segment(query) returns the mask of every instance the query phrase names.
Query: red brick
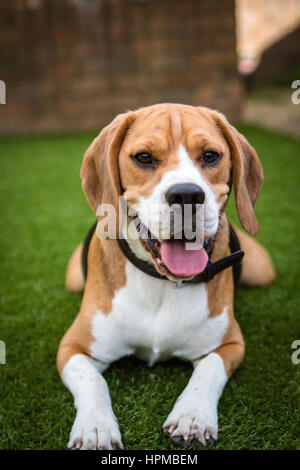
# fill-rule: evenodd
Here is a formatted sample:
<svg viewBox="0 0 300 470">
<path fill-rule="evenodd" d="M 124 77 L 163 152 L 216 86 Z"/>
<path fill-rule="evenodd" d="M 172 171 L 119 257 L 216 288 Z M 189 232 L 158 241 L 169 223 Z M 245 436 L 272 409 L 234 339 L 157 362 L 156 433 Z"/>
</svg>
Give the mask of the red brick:
<svg viewBox="0 0 300 470">
<path fill-rule="evenodd" d="M 120 112 L 140 106 L 166 101 L 208 105 L 227 113 L 229 118 L 235 119 L 240 115 L 241 90 L 236 71 L 234 0 L 103 0 L 97 3 L 86 0 L 81 2 L 79 6 L 67 0 L 52 0 L 45 9 L 45 1 L 36 2 L 37 8 L 30 8 L 28 2 L 12 0 L 0 5 L 0 40 L 1 44 L 0 79 L 5 80 L 7 87 L 7 105 L 0 105 L 0 134 L 10 134 L 75 131 L 97 129 Z"/>
</svg>

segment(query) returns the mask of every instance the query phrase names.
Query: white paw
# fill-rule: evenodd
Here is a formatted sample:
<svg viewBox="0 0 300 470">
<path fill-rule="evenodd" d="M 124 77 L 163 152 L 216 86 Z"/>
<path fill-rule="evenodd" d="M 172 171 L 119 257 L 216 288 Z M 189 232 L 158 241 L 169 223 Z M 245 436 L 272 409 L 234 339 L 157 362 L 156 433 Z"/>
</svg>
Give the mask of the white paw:
<svg viewBox="0 0 300 470">
<path fill-rule="evenodd" d="M 119 429 L 117 421 L 114 415 L 110 413 L 106 415 L 98 411 L 93 410 L 89 411 L 78 411 L 70 435 L 70 439 L 68 444 L 68 448 L 74 450 L 108 450 L 121 449 L 123 448 Z"/>
<path fill-rule="evenodd" d="M 201 444 L 204 446 L 213 443 L 217 440 L 218 425 L 217 412 L 216 407 L 211 404 L 200 399 L 196 399 L 187 396 L 178 399 L 172 411 L 165 422 L 163 426 L 164 431 L 169 435 L 174 442 L 186 448 L 192 446 L 198 446 Z"/>
</svg>

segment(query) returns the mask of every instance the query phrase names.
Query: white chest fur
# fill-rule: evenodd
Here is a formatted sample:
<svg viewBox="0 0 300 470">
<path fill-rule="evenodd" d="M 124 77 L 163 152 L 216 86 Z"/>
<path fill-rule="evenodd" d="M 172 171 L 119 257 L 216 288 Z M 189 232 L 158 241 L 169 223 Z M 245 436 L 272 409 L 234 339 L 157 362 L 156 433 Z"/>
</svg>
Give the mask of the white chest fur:
<svg viewBox="0 0 300 470">
<path fill-rule="evenodd" d="M 175 284 L 170 282 L 153 278 L 141 272 L 128 261 L 126 267 L 127 282 L 125 287 L 118 291 L 113 300 L 113 308 L 109 315 L 104 315 L 98 310 L 93 319 L 92 333 L 95 339 L 91 346 L 92 356 L 103 362 L 110 363 L 124 356 L 133 354 L 140 358 L 145 360 L 151 365 L 160 360 L 164 360 L 174 357 L 186 360 L 194 360 L 211 351 L 220 345 L 228 324 L 227 306 L 217 317 L 209 318 L 207 295 L 205 284 L 193 285 L 186 285 L 182 288 L 177 288 Z"/>
</svg>

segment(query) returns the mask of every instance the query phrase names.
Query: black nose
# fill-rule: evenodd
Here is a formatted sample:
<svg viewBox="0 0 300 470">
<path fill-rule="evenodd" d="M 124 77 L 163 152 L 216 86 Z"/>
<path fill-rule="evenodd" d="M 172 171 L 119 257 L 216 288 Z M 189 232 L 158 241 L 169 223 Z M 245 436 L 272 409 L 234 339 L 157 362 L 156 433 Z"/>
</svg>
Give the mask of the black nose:
<svg viewBox="0 0 300 470">
<path fill-rule="evenodd" d="M 185 204 L 190 204 L 194 205 L 199 204 L 203 204 L 205 199 L 205 194 L 203 190 L 200 186 L 194 184 L 187 183 L 183 184 L 177 184 L 169 188 L 166 194 L 166 200 L 171 207 L 174 204 L 179 204 L 183 206 Z"/>
</svg>

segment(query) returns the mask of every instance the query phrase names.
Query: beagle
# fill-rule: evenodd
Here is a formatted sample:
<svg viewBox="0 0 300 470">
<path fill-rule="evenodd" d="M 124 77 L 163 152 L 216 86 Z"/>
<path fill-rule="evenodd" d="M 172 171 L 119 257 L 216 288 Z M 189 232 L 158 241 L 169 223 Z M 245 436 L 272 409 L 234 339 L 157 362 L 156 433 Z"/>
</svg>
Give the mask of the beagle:
<svg viewBox="0 0 300 470">
<path fill-rule="evenodd" d="M 122 449 L 122 442 L 117 420 L 113 411 L 107 384 L 102 374 L 111 363 L 127 355 L 134 355 L 152 365 L 157 362 L 175 358 L 191 362 L 194 367 L 193 374 L 163 425 L 163 429 L 175 442 L 183 447 L 204 445 L 216 441 L 218 430 L 217 405 L 225 384 L 244 357 L 244 340 L 233 311 L 234 290 L 232 261 L 224 264 L 229 256 L 230 227 L 224 212 L 233 184 L 238 215 L 243 228 L 253 237 L 259 230 L 254 208 L 263 180 L 263 171 L 256 152 L 242 135 L 218 112 L 207 108 L 175 104 L 159 104 L 119 115 L 95 138 L 85 154 L 81 170 L 83 190 L 94 212 L 103 204 L 109 204 L 116 209 L 116 219 L 122 230 L 131 224 L 131 231 L 125 229 L 122 244 L 119 236 L 106 238 L 96 231 L 91 234 L 88 246 L 86 281 L 83 274 L 82 262 L 83 244 L 79 245 L 69 261 L 66 277 L 66 288 L 73 292 L 84 291 L 80 312 L 60 343 L 57 359 L 57 366 L 63 382 L 73 395 L 77 414 L 70 436 L 68 447 L 74 449 Z M 262 286 L 272 282 L 275 275 L 268 252 L 244 232 L 236 229 L 239 244 L 245 254 L 241 269 L 241 283 Z M 187 249 L 188 239 L 175 237 L 166 227 L 167 208 L 159 216 L 153 208 L 187 204 L 194 210 L 201 206 L 203 238 L 191 251 Z M 120 217 L 119 196 L 125 198 L 129 210 L 134 207 L 134 216 Z M 203 273 L 220 259 L 223 266 L 205 279 Z M 147 237 L 141 237 L 140 226 L 146 229 Z M 132 219 L 139 222 L 132 229 Z"/>
</svg>

